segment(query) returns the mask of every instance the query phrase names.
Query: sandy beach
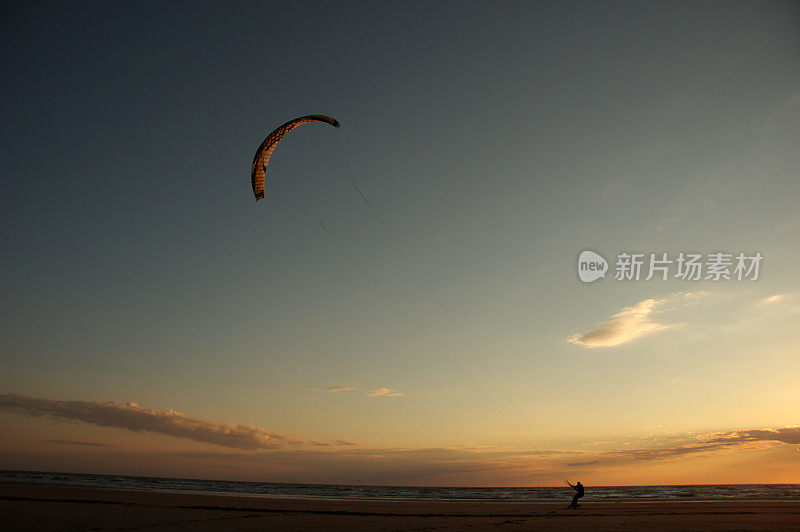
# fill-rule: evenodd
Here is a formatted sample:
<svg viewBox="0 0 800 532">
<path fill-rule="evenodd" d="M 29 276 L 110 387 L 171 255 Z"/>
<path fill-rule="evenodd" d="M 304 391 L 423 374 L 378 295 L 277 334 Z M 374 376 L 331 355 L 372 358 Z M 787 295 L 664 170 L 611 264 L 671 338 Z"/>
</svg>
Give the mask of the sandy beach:
<svg viewBox="0 0 800 532">
<path fill-rule="evenodd" d="M 555 503 L 339 501 L 153 492 L 9 482 L 0 484 L 0 521 L 7 530 L 125 529 L 194 530 L 416 530 L 423 529 L 454 530 L 470 528 L 485 529 L 564 529 L 617 530 L 621 528 L 640 530 L 800 530 L 800 503 L 781 501 L 671 502 L 637 502 L 593 503 L 588 499 L 577 511 Z"/>
</svg>

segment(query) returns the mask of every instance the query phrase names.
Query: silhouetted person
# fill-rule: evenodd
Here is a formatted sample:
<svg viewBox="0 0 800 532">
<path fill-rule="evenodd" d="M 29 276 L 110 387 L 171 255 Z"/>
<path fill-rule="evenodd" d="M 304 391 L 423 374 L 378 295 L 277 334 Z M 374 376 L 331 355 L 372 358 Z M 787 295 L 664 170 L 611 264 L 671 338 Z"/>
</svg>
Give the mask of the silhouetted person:
<svg viewBox="0 0 800 532">
<path fill-rule="evenodd" d="M 570 505 L 570 507 L 577 508 L 578 506 L 578 500 L 584 496 L 584 487 L 580 481 L 575 485 L 569 484 L 577 492 L 574 496 Z"/>
</svg>

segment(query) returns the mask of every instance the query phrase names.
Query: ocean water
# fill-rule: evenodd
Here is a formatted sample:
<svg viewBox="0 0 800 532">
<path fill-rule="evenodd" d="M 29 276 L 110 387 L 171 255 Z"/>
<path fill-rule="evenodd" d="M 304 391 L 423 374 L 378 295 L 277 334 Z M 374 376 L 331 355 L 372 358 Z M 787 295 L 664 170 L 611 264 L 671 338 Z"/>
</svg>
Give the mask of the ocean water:
<svg viewBox="0 0 800 532">
<path fill-rule="evenodd" d="M 525 501 L 529 502 L 568 501 L 574 492 L 570 487 L 433 487 L 297 484 L 129 476 L 0 470 L 0 481 L 56 483 L 78 486 L 212 494 L 304 498 L 369 500 Z M 585 501 L 639 500 L 644 501 L 663 500 L 686 501 L 765 500 L 800 500 L 800 484 L 755 484 L 751 485 L 685 485 L 663 486 L 587 486 Z"/>
</svg>

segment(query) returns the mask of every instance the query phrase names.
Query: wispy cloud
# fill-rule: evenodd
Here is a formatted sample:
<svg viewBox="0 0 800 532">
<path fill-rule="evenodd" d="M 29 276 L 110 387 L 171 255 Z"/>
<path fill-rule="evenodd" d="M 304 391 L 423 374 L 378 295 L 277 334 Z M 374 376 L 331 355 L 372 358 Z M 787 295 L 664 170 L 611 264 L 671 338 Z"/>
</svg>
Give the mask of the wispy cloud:
<svg viewBox="0 0 800 532">
<path fill-rule="evenodd" d="M 68 401 L 32 398 L 21 394 L 0 394 L 0 409 L 30 416 L 46 416 L 58 419 L 79 421 L 100 426 L 114 427 L 137 432 L 149 432 L 168 435 L 233 448 L 250 450 L 283 448 L 302 446 L 305 442 L 287 435 L 270 432 L 253 425 L 229 424 L 189 417 L 181 413 L 170 409 L 154 410 L 142 408 L 135 403 Z"/>
<path fill-rule="evenodd" d="M 661 299 L 646 299 L 623 309 L 612 316 L 610 320 L 602 322 L 586 332 L 575 334 L 567 338 L 567 342 L 589 348 L 612 347 L 628 343 L 648 335 L 673 327 L 674 324 L 659 323 L 656 318 L 660 314 L 691 303 L 708 296 L 707 292 L 680 292 Z"/>
<path fill-rule="evenodd" d="M 610 319 L 597 325 L 588 331 L 570 336 L 567 341 L 574 344 L 589 348 L 606 347 L 611 347 L 627 343 L 647 335 L 669 328 L 669 325 L 661 324 L 654 321 L 652 315 L 655 310 L 665 302 L 665 300 L 647 299 L 629 307 L 624 308 Z"/>
<path fill-rule="evenodd" d="M 760 299 L 756 304 L 758 306 L 770 306 L 782 303 L 786 298 L 786 296 L 782 294 L 777 294 Z"/>
<path fill-rule="evenodd" d="M 774 294 L 760 299 L 754 304 L 759 311 L 785 315 L 788 315 L 800 312 L 800 296 L 796 293 L 782 293 L 780 294 Z"/>
<path fill-rule="evenodd" d="M 613 465 L 620 462 L 673 460 L 691 456 L 696 456 L 728 452 L 738 449 L 742 450 L 769 447 L 776 444 L 800 445 L 800 427 L 791 426 L 780 428 L 751 429 L 723 432 L 701 433 L 688 433 L 681 435 L 669 435 L 662 437 L 662 441 L 652 435 L 642 438 L 635 438 L 631 443 L 650 442 L 648 446 L 631 448 L 615 449 L 603 452 L 592 453 L 583 460 L 566 464 L 570 467 L 593 465 Z M 613 442 L 592 442 L 587 445 L 595 443 L 604 444 Z"/>
<path fill-rule="evenodd" d="M 47 442 L 63 445 L 68 445 L 90 447 L 109 447 L 109 445 L 104 443 L 68 440 L 52 439 Z"/>
<path fill-rule="evenodd" d="M 380 389 L 373 390 L 366 393 L 366 395 L 373 397 L 402 397 L 406 395 L 396 391 L 390 388 L 378 388 Z"/>
<path fill-rule="evenodd" d="M 342 385 L 328 385 L 323 388 L 297 384 L 283 384 L 283 387 L 295 389 L 299 389 L 314 392 L 324 391 L 328 393 L 357 392 L 362 390 L 362 388 Z M 365 391 L 364 395 L 371 397 L 401 397 L 406 395 L 389 388 L 384 387 Z"/>
<path fill-rule="evenodd" d="M 706 435 L 711 443 L 746 443 L 762 441 L 771 442 L 778 442 L 788 444 L 800 445 L 800 427 L 796 426 L 791 427 L 743 430 L 721 433 L 714 433 Z"/>
<path fill-rule="evenodd" d="M 330 385 L 325 388 L 325 392 L 334 393 L 342 392 L 357 391 L 359 388 L 349 386 Z"/>
</svg>

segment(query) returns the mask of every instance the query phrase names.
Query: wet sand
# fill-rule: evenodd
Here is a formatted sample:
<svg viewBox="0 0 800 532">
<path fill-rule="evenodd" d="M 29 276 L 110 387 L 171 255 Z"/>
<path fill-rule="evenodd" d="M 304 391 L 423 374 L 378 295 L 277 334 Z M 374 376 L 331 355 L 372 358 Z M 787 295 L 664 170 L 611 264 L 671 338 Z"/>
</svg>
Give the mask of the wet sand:
<svg viewBox="0 0 800 532">
<path fill-rule="evenodd" d="M 636 530 L 782 530 L 800 530 L 800 502 L 742 501 L 710 502 L 592 502 L 588 495 L 578 510 L 566 509 L 566 503 L 478 502 L 402 502 L 294 499 L 156 492 L 78 487 L 50 484 L 0 482 L 0 522 L 4 530 L 69 530 L 73 529 L 178 530 L 430 530 L 490 529 L 519 530 L 534 528 L 546 530 L 618 530 L 622 528 Z"/>
</svg>

